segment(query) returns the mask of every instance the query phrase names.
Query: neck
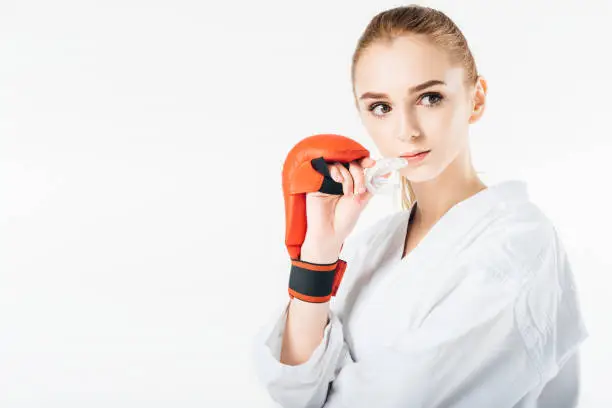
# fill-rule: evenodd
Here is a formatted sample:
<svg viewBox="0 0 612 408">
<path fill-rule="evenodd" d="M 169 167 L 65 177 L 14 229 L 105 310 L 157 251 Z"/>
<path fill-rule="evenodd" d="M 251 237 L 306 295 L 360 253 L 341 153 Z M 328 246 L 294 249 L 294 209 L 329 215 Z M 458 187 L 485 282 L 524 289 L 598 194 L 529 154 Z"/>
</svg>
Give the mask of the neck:
<svg viewBox="0 0 612 408">
<path fill-rule="evenodd" d="M 424 228 L 430 228 L 434 224 L 451 208 L 458 203 L 485 189 L 487 187 L 478 177 L 475 170 L 472 165 L 469 150 L 465 149 L 463 154 L 459 154 L 455 160 L 449 164 L 443 172 L 434 179 L 423 182 L 411 182 L 412 186 L 417 204 L 413 222 Z"/>
</svg>

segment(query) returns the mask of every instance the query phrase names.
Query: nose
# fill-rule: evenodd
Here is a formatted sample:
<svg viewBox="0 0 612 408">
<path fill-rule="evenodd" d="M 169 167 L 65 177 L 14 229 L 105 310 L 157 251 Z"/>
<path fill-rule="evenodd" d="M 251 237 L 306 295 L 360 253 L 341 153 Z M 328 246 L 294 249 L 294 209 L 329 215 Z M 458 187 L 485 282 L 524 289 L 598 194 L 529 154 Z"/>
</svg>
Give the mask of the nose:
<svg viewBox="0 0 612 408">
<path fill-rule="evenodd" d="M 406 142 L 419 136 L 420 132 L 416 119 L 416 117 L 406 110 L 403 114 L 400 120 L 397 131 L 397 139 L 403 142 Z"/>
</svg>

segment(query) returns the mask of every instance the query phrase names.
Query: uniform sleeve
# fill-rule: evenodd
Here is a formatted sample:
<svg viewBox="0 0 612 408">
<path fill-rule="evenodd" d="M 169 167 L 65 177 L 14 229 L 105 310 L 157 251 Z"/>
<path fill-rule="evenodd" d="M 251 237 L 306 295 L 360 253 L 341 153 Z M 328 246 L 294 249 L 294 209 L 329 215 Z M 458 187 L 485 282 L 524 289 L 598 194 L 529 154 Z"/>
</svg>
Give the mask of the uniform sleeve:
<svg viewBox="0 0 612 408">
<path fill-rule="evenodd" d="M 526 288 L 525 295 L 520 298 L 516 305 L 517 324 L 524 338 L 526 348 L 531 355 L 532 360 L 536 362 L 543 390 L 538 399 L 538 407 L 575 407 L 578 401 L 580 374 L 578 361 L 579 357 L 579 346 L 590 336 L 583 320 L 577 288 L 571 264 L 565 249 L 556 232 L 552 240 L 554 250 L 550 255 L 546 254 L 539 258 L 543 261 Z"/>
<path fill-rule="evenodd" d="M 264 385 L 272 399 L 287 408 L 319 408 L 323 406 L 327 397 L 329 386 L 343 366 L 352 362 L 348 347 L 344 340 L 342 323 L 332 309 L 329 313 L 329 321 L 324 330 L 324 337 L 307 361 L 299 365 L 287 365 L 280 362 L 281 345 L 286 322 L 288 303 L 272 325 L 261 330 L 257 335 L 254 347 L 255 365 L 259 379 Z"/>
<path fill-rule="evenodd" d="M 553 244 L 547 244 L 540 250 L 511 257 L 495 250 L 497 243 L 492 241 L 474 251 L 469 261 L 453 270 L 449 286 L 442 286 L 443 291 L 431 296 L 437 300 L 426 304 L 429 310 L 423 312 L 424 318 L 402 332 L 376 354 L 345 367 L 334 381 L 329 399 L 341 406 L 361 407 L 366 406 L 389 407 L 399 406 L 468 408 L 489 406 L 496 407 L 533 406 L 525 402 L 539 397 L 532 392 L 538 392 L 574 354 L 585 335 L 567 262 Z M 512 241 L 505 241 L 499 248 L 511 251 Z"/>
</svg>

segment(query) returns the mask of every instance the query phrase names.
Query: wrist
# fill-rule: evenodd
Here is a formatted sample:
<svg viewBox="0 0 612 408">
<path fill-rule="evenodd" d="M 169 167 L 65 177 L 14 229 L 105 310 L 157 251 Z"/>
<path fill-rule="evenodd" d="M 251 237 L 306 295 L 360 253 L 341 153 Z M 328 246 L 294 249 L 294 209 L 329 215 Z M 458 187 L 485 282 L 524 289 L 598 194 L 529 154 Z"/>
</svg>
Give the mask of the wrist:
<svg viewBox="0 0 612 408">
<path fill-rule="evenodd" d="M 335 262 L 339 259 L 340 247 L 335 244 L 319 243 L 315 243 L 306 239 L 301 247 L 300 256 L 300 260 L 311 263 L 320 264 L 330 264 Z"/>
</svg>

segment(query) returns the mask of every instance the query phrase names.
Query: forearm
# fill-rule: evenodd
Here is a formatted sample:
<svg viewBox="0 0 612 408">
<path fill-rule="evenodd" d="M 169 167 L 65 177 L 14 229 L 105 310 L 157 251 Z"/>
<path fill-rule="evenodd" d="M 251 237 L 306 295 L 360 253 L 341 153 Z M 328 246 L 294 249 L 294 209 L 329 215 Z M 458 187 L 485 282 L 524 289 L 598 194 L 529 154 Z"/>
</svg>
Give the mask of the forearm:
<svg viewBox="0 0 612 408">
<path fill-rule="evenodd" d="M 319 303 L 312 303 L 293 298 L 290 302 L 287 315 L 287 319 L 283 338 L 280 362 L 289 365 L 298 365 L 307 361 L 322 340 L 325 327 L 328 323 L 329 310 L 330 306 L 329 302 Z M 300 259 L 307 262 L 321 264 L 329 264 L 338 260 L 339 250 L 332 246 L 313 245 L 305 242 L 301 249 Z"/>
</svg>

